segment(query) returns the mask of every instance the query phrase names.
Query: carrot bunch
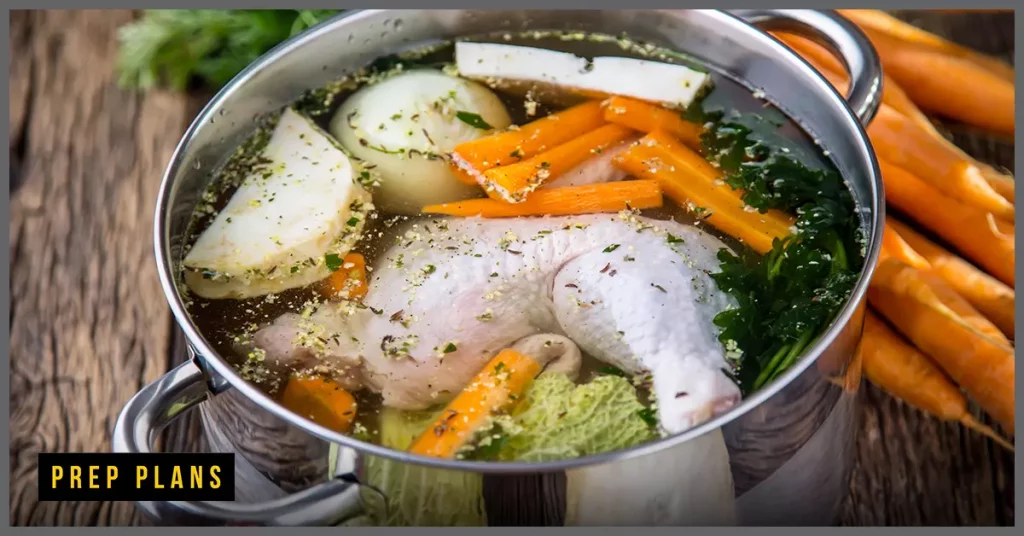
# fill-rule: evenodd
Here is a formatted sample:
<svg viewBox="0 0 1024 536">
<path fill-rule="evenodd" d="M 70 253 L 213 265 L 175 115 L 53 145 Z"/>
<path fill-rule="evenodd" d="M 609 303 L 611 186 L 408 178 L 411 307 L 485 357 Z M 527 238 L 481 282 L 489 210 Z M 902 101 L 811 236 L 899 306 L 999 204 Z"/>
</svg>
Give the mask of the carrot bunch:
<svg viewBox="0 0 1024 536">
<path fill-rule="evenodd" d="M 999 134 L 1014 135 L 1014 70 L 1005 63 L 947 41 L 876 10 L 838 10 L 866 33 L 880 54 L 884 71 L 882 103 L 878 113 L 866 130 L 878 158 L 890 214 L 883 230 L 881 255 L 868 291 L 869 306 L 859 353 L 868 380 L 897 397 L 944 420 L 959 422 L 1012 450 L 1014 446 L 968 413 L 966 393 L 1012 438 L 1014 431 L 1014 324 L 1015 214 L 1013 177 L 975 160 L 941 134 L 925 113 L 940 115 Z M 778 39 L 803 58 L 841 94 L 848 90 L 849 80 L 840 62 L 821 46 L 796 35 L 775 34 Z"/>
</svg>

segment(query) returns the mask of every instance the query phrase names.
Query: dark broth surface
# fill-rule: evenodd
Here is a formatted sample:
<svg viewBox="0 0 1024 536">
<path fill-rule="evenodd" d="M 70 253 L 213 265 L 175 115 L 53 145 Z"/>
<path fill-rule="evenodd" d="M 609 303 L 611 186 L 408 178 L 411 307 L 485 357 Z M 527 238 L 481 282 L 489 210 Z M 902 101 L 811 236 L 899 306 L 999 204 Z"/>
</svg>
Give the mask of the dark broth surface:
<svg viewBox="0 0 1024 536">
<path fill-rule="evenodd" d="M 237 367 L 241 374 L 272 396 L 277 395 L 289 372 L 250 357 L 236 348 L 242 334 L 252 332 L 254 327 L 268 324 L 284 312 L 301 312 L 305 304 L 318 298 L 315 289 L 311 286 L 274 294 L 272 298 L 262 297 L 244 300 L 209 300 L 190 294 L 188 298 L 188 310 L 205 337 L 219 353 Z M 744 123 L 770 145 L 785 148 L 808 167 L 835 170 L 831 162 L 800 127 L 775 108 L 755 97 L 751 89 L 715 71 L 710 71 L 714 89 L 693 107 L 749 117 Z M 640 58 L 646 56 L 657 61 L 679 63 L 679 54 L 640 45 L 627 46 L 617 38 L 596 39 L 591 38 L 545 37 L 495 35 L 469 40 L 483 42 L 498 42 L 553 49 L 587 57 L 603 55 Z M 379 212 L 369 220 L 356 250 L 365 256 L 368 266 L 374 266 L 381 254 L 395 242 L 387 233 L 395 224 L 416 220 L 429 221 L 438 218 L 429 216 L 407 217 Z M 297 108 L 311 117 L 327 133 L 330 119 L 348 96 L 361 86 L 348 80 L 335 87 L 313 92 L 298 101 Z M 520 125 L 560 110 L 573 101 L 563 95 L 547 95 L 537 99 L 536 113 L 528 116 L 522 92 L 493 89 L 505 104 L 515 124 Z M 664 208 L 642 211 L 642 216 L 698 225 L 738 252 L 744 248 L 736 240 L 701 222 L 692 214 L 666 198 Z M 358 404 L 358 436 L 372 440 L 376 430 L 376 417 L 380 407 L 380 396 L 365 389 L 355 393 Z M 223 186 L 244 177 L 244 166 L 228 164 L 214 180 L 211 190 L 212 210 L 221 210 L 235 189 Z M 406 69 L 421 66 L 437 68 L 453 61 L 453 46 L 449 44 L 410 60 L 403 60 Z M 585 355 L 579 381 L 584 384 L 609 367 Z M 205 214 L 198 210 L 193 229 L 200 230 L 210 223 L 208 207 Z M 378 60 L 374 66 L 384 71 L 398 60 L 390 57 Z M 640 391 L 642 400 L 648 400 L 642 385 Z M 330 95 L 329 104 L 324 105 L 324 95 Z M 372 290 L 373 272 L 368 275 Z M 378 237 L 378 231 L 384 231 L 384 237 Z"/>
</svg>

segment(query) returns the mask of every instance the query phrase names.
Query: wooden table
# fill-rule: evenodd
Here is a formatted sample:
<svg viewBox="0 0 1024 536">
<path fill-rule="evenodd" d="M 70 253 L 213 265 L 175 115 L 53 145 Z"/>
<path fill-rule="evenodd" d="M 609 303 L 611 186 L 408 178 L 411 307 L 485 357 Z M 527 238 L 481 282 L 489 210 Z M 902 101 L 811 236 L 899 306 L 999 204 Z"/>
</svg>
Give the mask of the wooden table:
<svg viewBox="0 0 1024 536">
<path fill-rule="evenodd" d="M 182 344 L 162 294 L 153 261 L 152 232 L 154 202 L 162 172 L 178 139 L 209 95 L 179 95 L 157 92 L 140 95 L 119 90 L 113 71 L 116 52 L 115 30 L 133 15 L 124 11 L 56 11 L 48 12 L 12 12 L 10 41 L 11 267 L 11 522 L 16 525 L 132 525 L 146 522 L 130 503 L 39 503 L 36 499 L 36 454 L 41 451 L 107 451 L 114 420 L 123 405 L 137 390 L 183 359 Z M 977 435 L 924 415 L 865 385 L 856 469 L 842 523 L 849 525 L 1014 525 L 1013 457 Z M 1014 15 L 948 15 L 913 13 L 900 16 L 961 43 L 1012 61 Z M 1013 170 L 1013 146 L 961 130 L 953 136 L 973 156 Z M 197 418 L 177 422 L 165 437 L 164 448 L 182 451 L 203 448 Z"/>
</svg>

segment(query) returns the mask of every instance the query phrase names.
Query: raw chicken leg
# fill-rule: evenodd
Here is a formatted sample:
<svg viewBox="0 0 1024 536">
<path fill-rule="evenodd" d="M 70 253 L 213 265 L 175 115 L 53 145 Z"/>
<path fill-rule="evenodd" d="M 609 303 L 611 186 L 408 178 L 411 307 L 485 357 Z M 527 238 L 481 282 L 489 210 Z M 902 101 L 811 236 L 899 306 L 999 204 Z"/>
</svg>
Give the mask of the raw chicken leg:
<svg viewBox="0 0 1024 536">
<path fill-rule="evenodd" d="M 449 400 L 462 389 L 493 355 L 521 338 L 538 333 L 565 334 L 589 354 L 632 373 L 651 372 L 661 425 L 671 434 L 682 431 L 734 405 L 740 397 L 739 388 L 721 371 L 728 368 L 711 319 L 730 304 L 730 297 L 718 291 L 708 274 L 717 270 L 716 252 L 725 245 L 693 226 L 624 214 L 555 218 L 484 220 L 475 218 L 424 220 L 407 227 L 398 244 L 377 261 L 363 309 L 349 304 L 324 304 L 306 318 L 288 314 L 257 334 L 256 343 L 278 361 L 301 360 L 333 364 L 355 372 L 347 379 L 381 393 L 387 406 L 416 410 Z"/>
</svg>

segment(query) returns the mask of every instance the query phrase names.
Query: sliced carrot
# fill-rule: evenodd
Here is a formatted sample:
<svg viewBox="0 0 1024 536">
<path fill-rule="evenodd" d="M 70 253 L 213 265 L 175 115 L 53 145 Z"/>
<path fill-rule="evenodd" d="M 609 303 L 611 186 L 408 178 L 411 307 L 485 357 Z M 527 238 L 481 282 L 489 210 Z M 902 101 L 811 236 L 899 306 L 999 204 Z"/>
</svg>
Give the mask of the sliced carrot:
<svg viewBox="0 0 1024 536">
<path fill-rule="evenodd" d="M 659 208 L 664 204 L 661 187 L 656 180 L 628 180 L 624 181 L 578 186 L 540 189 L 533 193 L 522 203 L 512 203 L 491 199 L 477 199 L 423 207 L 423 212 L 465 217 L 503 218 L 525 216 L 541 216 L 546 215 L 559 216 L 602 213 L 613 213 L 632 208 L 637 209 Z"/>
<path fill-rule="evenodd" d="M 430 427 L 413 442 L 409 452 L 425 456 L 444 458 L 452 458 L 480 432 L 488 425 L 493 414 L 514 404 L 541 370 L 541 365 L 535 360 L 514 350 L 505 349 L 492 359 L 464 390 L 451 401 Z"/>
<path fill-rule="evenodd" d="M 883 231 L 881 250 L 879 258 L 880 263 L 889 258 L 895 258 L 900 261 L 919 269 L 928 271 L 931 267 L 929 261 L 923 257 L 908 244 L 891 224 L 890 220 L 887 216 Z"/>
<path fill-rule="evenodd" d="M 796 220 L 789 215 L 776 210 L 771 210 L 764 214 L 748 209 L 741 198 L 741 194 L 723 182 L 721 172 L 702 157 L 665 132 L 657 130 L 646 136 L 615 159 L 615 164 L 634 176 L 658 181 L 666 194 L 681 206 L 696 212 L 712 225 L 729 235 L 739 239 L 756 251 L 764 253 L 772 249 L 774 240 L 789 235 Z"/>
<path fill-rule="evenodd" d="M 964 260 L 936 244 L 907 225 L 891 218 L 887 225 L 891 225 L 914 250 L 929 261 L 932 271 L 942 279 L 989 319 L 1005 334 L 1010 338 L 1014 338 L 1015 302 L 1015 291 L 1011 288 Z"/>
<path fill-rule="evenodd" d="M 564 174 L 609 147 L 622 142 L 633 135 L 633 131 L 620 125 L 606 124 L 606 125 L 520 162 L 490 169 L 484 173 L 482 185 L 491 197 L 514 203 L 523 202 L 528 195 L 543 184 Z"/>
<path fill-rule="evenodd" d="M 328 298 L 337 298 L 353 300 L 358 300 L 366 295 L 368 288 L 365 258 L 359 253 L 348 253 L 342 260 L 342 265 L 327 278 L 321 288 L 321 294 Z"/>
<path fill-rule="evenodd" d="M 939 52 L 973 61 L 999 77 L 1011 82 L 1015 80 L 1013 67 L 1001 60 L 975 51 L 952 42 L 900 20 L 880 10 L 858 9 L 839 9 L 839 13 L 848 18 L 862 28 L 869 28 L 894 38 Z"/>
<path fill-rule="evenodd" d="M 1015 367 L 1012 347 L 982 333 L 947 305 L 948 296 L 940 296 L 935 281 L 927 278 L 925 273 L 891 258 L 877 267 L 868 291 L 869 303 L 919 348 L 934 359 L 940 367 L 1012 435 L 1014 431 L 1015 399 L 1014 393 Z"/>
<path fill-rule="evenodd" d="M 989 273 L 1010 287 L 1014 287 L 1015 247 L 1012 229 L 1000 228 L 985 212 L 945 195 L 910 172 L 879 158 L 879 164 L 883 178 L 887 203 L 935 233 Z"/>
<path fill-rule="evenodd" d="M 643 133 L 649 133 L 655 130 L 662 130 L 672 135 L 694 150 L 699 152 L 701 148 L 700 135 L 705 130 L 703 126 L 683 119 L 678 111 L 668 109 L 662 106 L 626 97 L 616 96 L 607 100 L 604 105 L 604 119 L 608 122 L 621 125 Z"/>
<path fill-rule="evenodd" d="M 601 100 L 592 100 L 544 117 L 531 122 L 517 129 L 503 132 L 458 145 L 450 155 L 453 168 L 460 179 L 469 184 L 478 184 L 483 178 L 483 173 L 492 168 L 515 163 L 567 142 L 594 130 L 605 124 Z"/>
<path fill-rule="evenodd" d="M 999 76 L 967 59 L 908 44 L 871 28 L 863 28 L 881 57 L 885 71 L 896 80 L 919 107 L 926 111 L 935 113 L 1008 136 L 1014 136 L 1015 90 L 1014 83 Z"/>
<path fill-rule="evenodd" d="M 929 413 L 943 420 L 957 422 L 988 437 L 1001 446 L 1013 452 L 1014 447 L 989 427 L 979 422 L 968 410 L 966 398 L 955 384 L 931 359 L 909 344 L 870 310 L 865 315 L 863 334 L 858 351 L 861 359 L 864 373 L 869 381 L 891 395 L 918 409 Z"/>
<path fill-rule="evenodd" d="M 354 397 L 334 381 L 316 377 L 305 378 L 294 376 L 289 380 L 279 402 L 290 410 L 326 428 L 339 432 L 347 432 L 351 427 L 355 419 L 357 406 Z"/>
</svg>

